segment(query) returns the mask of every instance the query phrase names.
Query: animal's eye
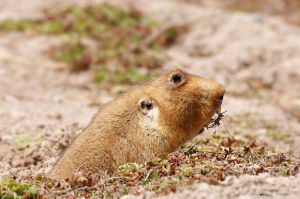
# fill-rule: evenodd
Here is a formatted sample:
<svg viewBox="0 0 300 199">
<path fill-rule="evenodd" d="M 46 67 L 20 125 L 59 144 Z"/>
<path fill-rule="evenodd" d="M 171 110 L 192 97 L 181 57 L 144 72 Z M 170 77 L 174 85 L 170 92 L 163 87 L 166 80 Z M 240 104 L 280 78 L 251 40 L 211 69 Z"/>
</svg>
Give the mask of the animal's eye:
<svg viewBox="0 0 300 199">
<path fill-rule="evenodd" d="M 171 80 L 172 82 L 177 84 L 177 83 L 181 82 L 182 78 L 179 74 L 174 74 L 171 78 Z"/>
</svg>

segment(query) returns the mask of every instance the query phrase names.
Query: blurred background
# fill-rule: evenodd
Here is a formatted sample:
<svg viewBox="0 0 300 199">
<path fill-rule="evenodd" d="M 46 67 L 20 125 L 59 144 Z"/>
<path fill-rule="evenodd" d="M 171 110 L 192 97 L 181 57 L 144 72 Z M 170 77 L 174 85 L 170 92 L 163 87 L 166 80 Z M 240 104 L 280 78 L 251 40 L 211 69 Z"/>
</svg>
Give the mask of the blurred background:
<svg viewBox="0 0 300 199">
<path fill-rule="evenodd" d="M 221 1 L 211 0 L 112 0 L 108 1 L 94 0 L 42 0 L 6 0 L 0 0 L 0 172 L 0 176 L 24 176 L 49 169 L 55 161 L 58 153 L 65 149 L 71 139 L 86 126 L 99 107 L 136 84 L 141 84 L 172 68 L 181 68 L 185 71 L 218 81 L 226 87 L 223 110 L 227 111 L 224 119 L 231 134 L 240 139 L 249 140 L 256 139 L 258 143 L 271 150 L 287 153 L 296 158 L 300 158 L 300 97 L 300 0 L 225 0 Z M 226 129 L 221 125 L 216 133 L 226 133 Z M 208 132 L 202 136 L 212 136 Z"/>
</svg>

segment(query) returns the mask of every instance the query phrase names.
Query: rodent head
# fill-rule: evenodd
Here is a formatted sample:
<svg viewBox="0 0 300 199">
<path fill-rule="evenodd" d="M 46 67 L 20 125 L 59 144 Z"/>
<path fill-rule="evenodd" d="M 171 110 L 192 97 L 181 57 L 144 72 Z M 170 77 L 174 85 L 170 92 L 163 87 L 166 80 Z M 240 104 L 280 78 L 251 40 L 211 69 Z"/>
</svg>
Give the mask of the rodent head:
<svg viewBox="0 0 300 199">
<path fill-rule="evenodd" d="M 138 103 L 141 112 L 149 118 L 157 118 L 158 125 L 166 132 L 170 132 L 179 133 L 178 138 L 182 142 L 192 138 L 208 123 L 213 115 L 218 111 L 220 111 L 221 105 L 225 91 L 223 86 L 214 81 L 210 80 L 183 72 L 182 70 L 176 69 L 165 75 L 161 76 L 147 84 L 143 89 L 147 97 L 141 98 Z"/>
</svg>

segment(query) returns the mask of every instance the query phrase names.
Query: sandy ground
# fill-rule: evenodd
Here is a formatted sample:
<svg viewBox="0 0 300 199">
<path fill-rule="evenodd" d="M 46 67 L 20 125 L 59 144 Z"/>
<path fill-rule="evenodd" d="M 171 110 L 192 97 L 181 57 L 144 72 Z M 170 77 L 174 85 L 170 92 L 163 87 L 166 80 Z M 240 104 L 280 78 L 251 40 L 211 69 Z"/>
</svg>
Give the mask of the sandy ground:
<svg viewBox="0 0 300 199">
<path fill-rule="evenodd" d="M 167 51 L 170 60 L 165 69 L 183 65 L 186 71 L 214 79 L 225 85 L 227 90 L 223 110 L 227 110 L 228 129 L 237 137 L 250 136 L 257 136 L 258 141 L 279 151 L 287 152 L 296 157 L 300 157 L 300 123 L 300 28 L 285 23 L 282 19 L 257 13 L 252 14 L 229 12 L 219 9 L 212 3 L 186 3 L 182 1 L 161 0 L 153 1 L 141 0 L 137 1 L 110 1 L 113 3 L 125 5 L 134 5 L 151 17 L 164 23 L 189 24 L 190 30 L 179 42 Z M 49 171 L 59 155 L 71 141 L 73 137 L 86 126 L 99 107 L 113 97 L 104 91 L 99 90 L 91 77 L 90 71 L 77 74 L 69 74 L 63 64 L 56 63 L 45 56 L 45 52 L 51 44 L 59 42 L 57 38 L 46 36 L 33 35 L 29 33 L 0 33 L 0 172 L 0 176 L 24 178 L 26 176 Z M 225 180 L 224 186 L 214 186 L 203 183 L 194 185 L 165 198 L 279 198 L 283 197 L 296 198 L 300 193 L 300 176 L 291 178 L 283 177 L 272 177 L 265 174 L 258 176 L 243 176 L 238 179 L 229 177 Z M 48 8 L 52 9 L 76 4 L 83 5 L 89 1 L 42 1 L 35 0 L 30 2 L 23 0 L 10 0 L 5 5 L 0 3 L 0 19 L 9 18 L 37 18 L 42 17 L 43 9 Z M 24 150 L 18 150 L 15 144 L 20 132 L 27 132 L 31 135 L 41 135 L 43 139 L 38 146 L 32 146 Z M 276 127 L 276 131 L 288 133 L 289 137 L 283 140 L 275 140 L 268 136 L 268 130 L 259 121 L 267 121 Z M 257 122 L 242 128 L 236 125 L 240 122 L 253 120 Z M 153 197 L 152 193 L 147 192 L 141 196 L 127 196 L 124 198 L 134 198 Z"/>
</svg>

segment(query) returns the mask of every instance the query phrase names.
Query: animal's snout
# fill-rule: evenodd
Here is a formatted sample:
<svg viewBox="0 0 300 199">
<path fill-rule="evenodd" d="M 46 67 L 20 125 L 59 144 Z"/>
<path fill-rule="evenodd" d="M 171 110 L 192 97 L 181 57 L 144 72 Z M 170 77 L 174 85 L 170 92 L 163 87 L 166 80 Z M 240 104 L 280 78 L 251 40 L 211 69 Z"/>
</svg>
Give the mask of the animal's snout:
<svg viewBox="0 0 300 199">
<path fill-rule="evenodd" d="M 225 87 L 220 84 L 212 80 L 207 79 L 203 78 L 200 78 L 199 80 L 199 84 L 203 90 L 203 92 L 208 94 L 208 98 L 209 98 L 215 102 L 215 105 L 219 106 L 222 104 L 225 92 Z"/>
</svg>

